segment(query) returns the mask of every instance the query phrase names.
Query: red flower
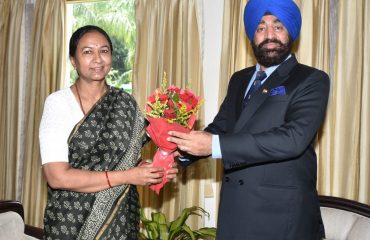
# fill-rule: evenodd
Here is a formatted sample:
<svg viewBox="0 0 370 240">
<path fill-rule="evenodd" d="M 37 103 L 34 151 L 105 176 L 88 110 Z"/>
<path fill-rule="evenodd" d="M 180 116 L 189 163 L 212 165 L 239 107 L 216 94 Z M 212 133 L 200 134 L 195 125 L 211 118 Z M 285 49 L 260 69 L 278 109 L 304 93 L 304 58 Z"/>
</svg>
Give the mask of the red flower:
<svg viewBox="0 0 370 240">
<path fill-rule="evenodd" d="M 165 109 L 164 112 L 164 117 L 167 119 L 172 119 L 176 118 L 176 113 L 174 109 Z"/>
<path fill-rule="evenodd" d="M 172 99 L 170 99 L 172 98 L 168 99 L 167 105 L 168 103 L 169 108 L 173 109 L 174 107 L 174 103 Z"/>
<path fill-rule="evenodd" d="M 197 97 L 189 90 L 185 89 L 186 90 L 181 91 L 179 95 L 179 97 L 181 100 L 186 106 L 188 111 L 192 110 L 193 109 L 198 105 L 199 101 Z"/>
<path fill-rule="evenodd" d="M 168 91 L 172 94 L 176 92 L 177 93 L 181 92 L 180 91 L 180 89 L 179 88 L 172 85 L 168 88 Z"/>
<path fill-rule="evenodd" d="M 155 103 L 156 101 L 156 96 L 154 95 L 152 95 L 148 97 L 148 101 L 151 103 Z"/>
<path fill-rule="evenodd" d="M 159 93 L 158 95 L 159 99 L 163 104 L 168 98 L 167 94 Z"/>
<path fill-rule="evenodd" d="M 160 88 L 155 90 L 153 94 L 148 97 L 148 103 L 146 107 L 146 115 L 153 118 L 162 118 L 167 119 L 169 123 L 177 122 L 178 123 L 185 127 L 190 128 L 189 121 L 190 117 L 195 114 L 201 104 L 200 98 L 191 91 L 187 89 L 181 89 L 172 85 L 170 87 L 166 87 L 167 82 L 165 78 L 164 78 Z"/>
</svg>

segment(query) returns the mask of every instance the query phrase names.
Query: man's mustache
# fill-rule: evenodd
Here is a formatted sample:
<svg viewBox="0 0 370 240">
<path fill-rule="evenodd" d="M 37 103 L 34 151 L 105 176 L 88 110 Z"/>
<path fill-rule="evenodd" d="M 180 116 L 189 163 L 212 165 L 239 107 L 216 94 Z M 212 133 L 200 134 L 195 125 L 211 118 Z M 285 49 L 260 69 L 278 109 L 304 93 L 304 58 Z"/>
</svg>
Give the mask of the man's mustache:
<svg viewBox="0 0 370 240">
<path fill-rule="evenodd" d="M 258 48 L 261 48 L 265 45 L 269 43 L 275 43 L 279 44 L 279 47 L 282 47 L 284 44 L 280 41 L 277 39 L 267 39 L 263 41 L 258 45 Z"/>
</svg>

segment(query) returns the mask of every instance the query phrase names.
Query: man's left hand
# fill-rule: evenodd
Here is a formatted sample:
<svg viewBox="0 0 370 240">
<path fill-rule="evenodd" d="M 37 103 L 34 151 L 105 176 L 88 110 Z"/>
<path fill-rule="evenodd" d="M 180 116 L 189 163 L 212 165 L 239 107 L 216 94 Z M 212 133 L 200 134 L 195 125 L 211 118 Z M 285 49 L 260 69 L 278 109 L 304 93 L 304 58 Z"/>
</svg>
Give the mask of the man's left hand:
<svg viewBox="0 0 370 240">
<path fill-rule="evenodd" d="M 171 142 L 176 143 L 178 147 L 180 150 L 188 153 L 195 156 L 207 156 L 212 154 L 212 134 L 209 133 L 204 131 L 191 131 L 190 133 L 186 133 L 174 131 L 170 131 L 169 133 L 170 137 L 166 139 Z"/>
</svg>

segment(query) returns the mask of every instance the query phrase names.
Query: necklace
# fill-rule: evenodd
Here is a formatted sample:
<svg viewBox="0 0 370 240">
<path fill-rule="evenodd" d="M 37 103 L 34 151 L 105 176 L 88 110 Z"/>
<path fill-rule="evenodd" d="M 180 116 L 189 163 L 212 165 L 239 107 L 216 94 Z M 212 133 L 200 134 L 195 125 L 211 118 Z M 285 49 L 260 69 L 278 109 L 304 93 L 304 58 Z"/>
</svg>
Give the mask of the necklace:
<svg viewBox="0 0 370 240">
<path fill-rule="evenodd" d="M 76 85 L 76 90 L 79 101 L 80 106 L 82 111 L 85 116 L 86 114 L 84 110 L 81 99 L 79 92 L 78 86 L 76 82 L 75 87 Z"/>
<path fill-rule="evenodd" d="M 80 107 L 84 115 L 86 115 L 86 113 L 83 107 L 82 102 L 79 91 L 78 84 L 76 83 L 75 85 L 78 98 Z M 107 92 L 109 87 L 106 85 L 105 84 L 105 89 L 103 95 Z"/>
</svg>

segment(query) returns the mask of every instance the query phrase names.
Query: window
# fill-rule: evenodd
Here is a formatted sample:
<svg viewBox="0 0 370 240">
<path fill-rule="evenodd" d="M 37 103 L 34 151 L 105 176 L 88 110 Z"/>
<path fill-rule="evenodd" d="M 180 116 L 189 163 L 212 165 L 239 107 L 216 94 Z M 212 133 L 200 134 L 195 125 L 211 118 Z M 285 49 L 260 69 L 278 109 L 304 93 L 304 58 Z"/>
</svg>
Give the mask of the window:
<svg viewBox="0 0 370 240">
<path fill-rule="evenodd" d="M 68 43 L 72 33 L 78 28 L 85 25 L 95 25 L 100 27 L 106 31 L 111 38 L 114 49 L 112 59 L 112 68 L 107 78 L 108 84 L 117 87 L 122 88 L 131 93 L 132 91 L 132 68 L 133 64 L 136 40 L 135 39 L 136 33 L 134 0 L 112 0 L 108 1 L 100 1 L 98 2 L 67 4 L 67 35 Z M 77 78 L 77 73 L 73 70 L 68 57 L 67 72 L 67 85 L 73 84 Z M 68 48 L 67 50 L 67 57 L 68 55 Z"/>
</svg>

